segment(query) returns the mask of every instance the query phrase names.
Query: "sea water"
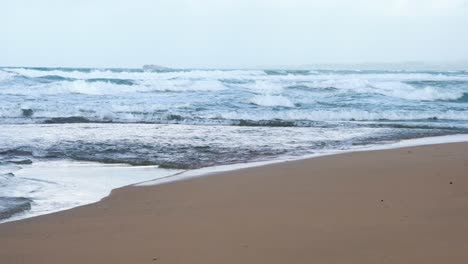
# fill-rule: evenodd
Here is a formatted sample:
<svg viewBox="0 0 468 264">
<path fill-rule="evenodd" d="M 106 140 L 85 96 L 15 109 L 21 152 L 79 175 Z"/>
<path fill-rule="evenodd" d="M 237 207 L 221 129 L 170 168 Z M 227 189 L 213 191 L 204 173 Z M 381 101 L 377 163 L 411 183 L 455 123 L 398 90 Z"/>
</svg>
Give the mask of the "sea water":
<svg viewBox="0 0 468 264">
<path fill-rule="evenodd" d="M 36 215 L 68 208 L 94 201 L 108 194 L 112 188 L 174 174 L 187 170 L 248 162 L 257 162 L 337 152 L 388 144 L 402 140 L 468 133 L 468 71 L 356 71 L 305 70 L 196 70 L 86 69 L 48 68 L 0 68 L 0 218 Z M 107 175 L 104 181 L 92 168 L 97 164 L 108 164 L 102 175 Z M 142 169 L 144 173 L 125 169 L 130 165 L 135 169 Z M 81 175 L 75 170 L 88 171 Z"/>
</svg>

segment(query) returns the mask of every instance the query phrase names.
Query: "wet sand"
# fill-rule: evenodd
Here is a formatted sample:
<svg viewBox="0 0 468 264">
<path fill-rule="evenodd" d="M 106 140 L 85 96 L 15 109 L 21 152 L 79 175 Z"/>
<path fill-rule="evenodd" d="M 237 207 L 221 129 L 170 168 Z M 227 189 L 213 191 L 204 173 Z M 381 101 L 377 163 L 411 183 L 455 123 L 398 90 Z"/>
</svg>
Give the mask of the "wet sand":
<svg viewBox="0 0 468 264">
<path fill-rule="evenodd" d="M 149 187 L 126 187 L 116 190 L 101 202 L 61 212 L 0 225 L 0 263 L 10 264 L 23 263 L 71 264 L 78 263 L 201 263 L 269 263 L 373 263 L 468 263 L 468 142 L 344 154 L 245 169 Z"/>
</svg>

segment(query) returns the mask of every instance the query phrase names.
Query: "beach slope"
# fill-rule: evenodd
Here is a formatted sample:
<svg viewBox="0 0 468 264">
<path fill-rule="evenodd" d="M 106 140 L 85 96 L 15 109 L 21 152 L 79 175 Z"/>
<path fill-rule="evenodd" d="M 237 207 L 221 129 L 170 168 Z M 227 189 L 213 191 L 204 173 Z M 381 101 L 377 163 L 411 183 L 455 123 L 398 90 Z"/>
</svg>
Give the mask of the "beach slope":
<svg viewBox="0 0 468 264">
<path fill-rule="evenodd" d="M 0 225 L 0 262 L 5 264 L 28 263 L 66 264 L 83 263 L 201 263 L 269 263 L 360 263 L 468 263 L 468 143 L 457 143 L 343 154 L 275 164 L 149 187 L 127 187 L 116 190 L 101 202 L 61 212 Z"/>
</svg>

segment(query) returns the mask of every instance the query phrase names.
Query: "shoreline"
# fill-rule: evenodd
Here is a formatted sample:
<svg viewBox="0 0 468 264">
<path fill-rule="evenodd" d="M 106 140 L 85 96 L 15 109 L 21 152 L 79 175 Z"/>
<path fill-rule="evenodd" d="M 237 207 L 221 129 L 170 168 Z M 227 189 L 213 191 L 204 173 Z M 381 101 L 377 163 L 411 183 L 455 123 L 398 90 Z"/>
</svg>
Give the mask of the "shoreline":
<svg viewBox="0 0 468 264">
<path fill-rule="evenodd" d="M 465 235 L 468 230 L 466 207 L 468 203 L 468 180 L 465 175 L 468 165 L 468 143 L 449 143 L 414 147 L 349 153 L 273 164 L 265 166 L 221 173 L 215 176 L 194 178 L 162 185 L 140 187 L 130 186 L 113 190 L 111 195 L 99 202 L 64 211 L 0 225 L 0 258 L 10 263 L 155 263 L 245 263 L 444 263 L 465 263 L 468 259 L 468 241 Z"/>
<path fill-rule="evenodd" d="M 423 146 L 434 145 L 458 143 L 463 143 L 468 142 L 468 134 L 456 134 L 454 135 L 449 135 L 402 140 L 395 142 L 384 144 L 378 144 L 367 146 L 360 148 L 354 148 L 343 150 L 336 150 L 328 152 L 309 154 L 303 156 L 293 157 L 284 157 L 266 161 L 251 162 L 214 166 L 180 172 L 175 174 L 160 178 L 143 182 L 132 184 L 129 186 L 153 186 L 166 183 L 176 182 L 198 177 L 202 177 L 225 172 L 230 172 L 238 170 L 266 166 L 279 163 L 304 160 L 336 155 L 374 151 L 406 148 Z"/>
<path fill-rule="evenodd" d="M 172 174 L 167 173 L 172 170 L 160 169 L 154 166 L 132 166 L 124 164 L 108 164 L 92 163 L 69 161 L 70 165 L 82 166 L 83 168 L 96 166 L 102 169 L 107 168 L 125 170 L 131 169 L 144 171 L 153 168 L 155 171 L 149 171 L 150 175 L 146 175 L 147 180 L 137 182 L 122 184 L 111 189 L 104 194 L 86 202 L 76 205 L 50 211 L 43 213 L 39 213 L 28 210 L 12 216 L 8 218 L 0 220 L 0 225 L 7 223 L 36 217 L 73 209 L 79 207 L 88 205 L 98 203 L 110 195 L 114 190 L 132 186 L 143 187 L 175 182 L 201 177 L 240 170 L 244 169 L 261 167 L 284 162 L 297 161 L 350 153 L 356 153 L 372 151 L 385 150 L 432 145 L 468 142 L 468 134 L 457 134 L 450 135 L 403 140 L 385 144 L 379 144 L 343 150 L 338 150 L 295 157 L 284 157 L 263 161 L 252 162 L 213 166 L 192 170 L 177 171 Z M 27 168 L 28 174 L 35 174 L 37 170 L 31 167 Z M 100 173 L 109 174 L 109 172 L 102 171 Z M 59 174 L 55 170 L 52 175 Z M 160 176 L 155 178 L 156 174 Z"/>
</svg>

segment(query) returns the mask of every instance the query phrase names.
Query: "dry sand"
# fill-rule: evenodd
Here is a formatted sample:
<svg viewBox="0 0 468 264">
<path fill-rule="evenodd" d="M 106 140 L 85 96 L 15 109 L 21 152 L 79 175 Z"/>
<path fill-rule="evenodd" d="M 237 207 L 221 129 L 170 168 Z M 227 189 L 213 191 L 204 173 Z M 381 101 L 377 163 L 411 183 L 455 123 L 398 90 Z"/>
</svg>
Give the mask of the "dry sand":
<svg viewBox="0 0 468 264">
<path fill-rule="evenodd" d="M 283 264 L 300 263 L 425 263 L 468 263 L 468 143 L 457 143 L 390 150 L 354 153 L 269 165 L 150 187 L 127 187 L 116 190 L 101 202 L 57 213 L 0 225 L 0 264 L 32 263 L 36 264 L 149 263 L 217 263 L 279 263 Z"/>
</svg>

